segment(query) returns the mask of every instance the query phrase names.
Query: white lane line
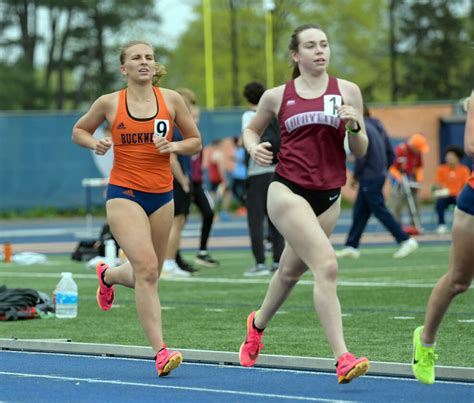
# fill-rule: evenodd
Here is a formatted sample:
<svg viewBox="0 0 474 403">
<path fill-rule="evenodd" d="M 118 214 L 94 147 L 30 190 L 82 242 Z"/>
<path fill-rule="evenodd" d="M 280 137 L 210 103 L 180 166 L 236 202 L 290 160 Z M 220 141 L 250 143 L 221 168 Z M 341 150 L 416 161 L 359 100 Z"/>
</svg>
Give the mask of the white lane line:
<svg viewBox="0 0 474 403">
<path fill-rule="evenodd" d="M 401 288 L 432 288 L 436 283 L 417 283 L 414 281 L 363 281 L 341 280 L 337 283 L 339 287 L 358 287 Z M 223 278 L 201 277 L 191 277 L 189 278 L 174 278 L 176 279 L 163 278 L 162 281 L 171 282 L 209 283 L 214 284 L 268 284 L 271 278 L 263 279 Z M 58 278 L 59 273 L 18 272 L 0 272 L 0 277 L 25 278 Z M 74 278 L 79 279 L 94 280 L 95 282 L 97 278 L 95 274 L 86 274 L 74 273 Z M 300 285 L 313 286 L 314 282 L 311 280 L 301 280 L 297 283 Z M 473 284 L 470 288 L 474 288 Z"/>
<path fill-rule="evenodd" d="M 254 392 L 248 392 L 232 390 L 203 388 L 179 386 L 163 385 L 121 381 L 115 380 L 103 380 L 88 378 L 67 377 L 37 374 L 18 373 L 1 371 L 0 375 L 10 376 L 24 378 L 37 378 L 51 380 L 94 383 L 101 384 L 107 384 L 127 386 L 131 386 L 152 388 L 174 390 L 190 391 L 206 393 L 212 393 L 234 395 L 258 397 L 277 399 L 294 400 L 325 402 L 353 402 L 346 400 L 337 400 L 311 397 L 273 394 L 269 394 Z"/>
<path fill-rule="evenodd" d="M 69 235 L 73 234 L 79 230 L 79 228 L 70 227 L 68 228 L 54 228 L 46 229 L 48 228 L 30 229 L 20 229 L 0 230 L 0 238 L 10 238 L 32 236 L 30 237 L 49 236 L 54 236 Z M 97 228 L 97 232 L 100 233 L 100 228 Z"/>
<path fill-rule="evenodd" d="M 408 316 L 396 316 L 391 319 L 398 320 L 414 320 L 415 318 L 416 317 Z"/>
<path fill-rule="evenodd" d="M 286 368 L 256 367 L 243 367 L 236 365 L 224 365 L 216 363 L 192 362 L 183 362 L 182 366 L 202 366 L 217 367 L 223 370 L 259 371 L 268 372 L 279 372 L 295 374 L 301 374 L 319 376 L 335 377 L 335 373 L 323 372 L 308 370 L 290 369 Z M 103 360 L 141 361 L 148 363 L 152 361 L 152 358 L 135 358 L 112 356 L 99 356 L 83 354 L 75 354 L 42 352 L 18 351 L 13 350 L 3 351 L 0 350 L 0 354 L 38 355 L 38 354 L 50 356 L 61 356 L 79 358 Z M 394 381 L 398 381 L 419 382 L 414 378 L 410 378 L 398 376 L 393 376 L 373 375 L 369 373 L 363 377 L 366 378 L 373 378 Z M 436 383 L 469 386 L 473 383 L 459 381 L 441 380 L 436 380 Z"/>
</svg>

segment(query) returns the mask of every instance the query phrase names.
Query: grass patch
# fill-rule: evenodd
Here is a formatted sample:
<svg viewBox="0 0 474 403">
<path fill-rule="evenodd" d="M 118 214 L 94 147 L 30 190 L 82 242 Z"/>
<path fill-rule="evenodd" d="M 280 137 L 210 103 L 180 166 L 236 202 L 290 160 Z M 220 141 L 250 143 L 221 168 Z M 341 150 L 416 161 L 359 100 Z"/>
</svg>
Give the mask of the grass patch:
<svg viewBox="0 0 474 403">
<path fill-rule="evenodd" d="M 424 247 L 404 260 L 392 260 L 393 248 L 379 248 L 363 249 L 359 260 L 341 260 L 338 293 L 341 302 L 346 342 L 351 351 L 377 361 L 410 362 L 412 334 L 415 327 L 423 322 L 425 307 L 433 285 L 446 270 L 448 259 L 448 246 Z M 229 351 L 238 351 L 245 334 L 245 319 L 249 312 L 259 306 L 266 292 L 268 278 L 249 282 L 243 277 L 243 272 L 253 264 L 249 251 L 217 251 L 212 254 L 222 262 L 219 269 L 202 268 L 196 278 L 202 281 L 191 282 L 163 280 L 159 287 L 162 306 L 165 341 L 172 347 Z M 0 325 L 0 337 L 37 338 L 66 338 L 78 342 L 148 345 L 136 315 L 133 290 L 116 287 L 116 307 L 106 313 L 98 309 L 95 299 L 97 284 L 94 272 L 64 256 L 51 256 L 48 264 L 34 266 L 0 265 L 0 283 L 12 287 L 28 287 L 51 293 L 59 280 L 61 271 L 73 271 L 79 290 L 79 314 L 75 320 L 63 320 L 54 318 L 29 321 L 5 322 Z M 307 273 L 270 324 L 265 336 L 265 353 L 304 356 L 331 357 L 331 353 L 313 307 L 311 277 Z M 439 365 L 474 366 L 474 349 L 469 342 L 474 328 L 474 324 L 458 320 L 474 319 L 473 304 L 473 292 L 461 295 L 453 302 L 440 330 L 438 339 Z"/>
</svg>

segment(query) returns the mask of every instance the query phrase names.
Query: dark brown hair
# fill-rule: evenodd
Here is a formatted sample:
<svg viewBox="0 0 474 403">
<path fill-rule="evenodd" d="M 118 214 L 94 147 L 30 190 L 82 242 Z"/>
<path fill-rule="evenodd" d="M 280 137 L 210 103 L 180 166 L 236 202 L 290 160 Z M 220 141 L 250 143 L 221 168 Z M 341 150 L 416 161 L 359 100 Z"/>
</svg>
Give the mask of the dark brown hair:
<svg viewBox="0 0 474 403">
<path fill-rule="evenodd" d="M 290 39 L 289 48 L 290 51 L 298 52 L 299 42 L 299 34 L 304 31 L 308 29 L 317 29 L 323 31 L 320 25 L 316 24 L 304 24 L 297 27 L 293 32 Z M 293 61 L 293 66 L 292 79 L 294 79 L 300 75 L 299 67 L 297 63 Z"/>
<path fill-rule="evenodd" d="M 455 154 L 459 160 L 463 160 L 462 159 L 465 155 L 464 149 L 461 147 L 457 145 L 453 144 L 447 146 L 444 152 L 444 158 L 448 152 L 451 152 Z"/>
<path fill-rule="evenodd" d="M 265 91 L 265 87 L 262 83 L 255 81 L 253 81 L 245 85 L 243 94 L 246 99 L 249 103 L 254 105 L 258 105 L 260 99 Z"/>
</svg>

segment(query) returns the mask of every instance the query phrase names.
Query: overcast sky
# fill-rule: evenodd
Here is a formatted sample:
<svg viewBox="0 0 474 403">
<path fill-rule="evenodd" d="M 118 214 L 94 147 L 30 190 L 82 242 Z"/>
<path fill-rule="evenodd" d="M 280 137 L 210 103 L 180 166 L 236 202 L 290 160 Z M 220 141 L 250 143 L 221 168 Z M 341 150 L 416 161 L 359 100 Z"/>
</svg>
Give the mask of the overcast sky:
<svg viewBox="0 0 474 403">
<path fill-rule="evenodd" d="M 180 34 L 184 32 L 192 16 L 192 6 L 195 2 L 195 0 L 155 0 L 156 4 L 156 9 L 162 17 L 162 24 L 161 29 L 164 36 L 163 35 L 164 43 L 166 43 L 174 45 L 176 40 Z"/>
</svg>

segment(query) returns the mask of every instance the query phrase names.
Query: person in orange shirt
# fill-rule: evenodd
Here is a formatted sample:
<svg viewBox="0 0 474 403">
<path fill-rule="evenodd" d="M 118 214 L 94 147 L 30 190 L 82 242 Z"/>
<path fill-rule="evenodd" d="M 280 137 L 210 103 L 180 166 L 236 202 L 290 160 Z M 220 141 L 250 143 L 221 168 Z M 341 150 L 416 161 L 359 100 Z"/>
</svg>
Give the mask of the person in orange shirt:
<svg viewBox="0 0 474 403">
<path fill-rule="evenodd" d="M 435 208 L 438 216 L 438 226 L 436 232 L 439 234 L 444 234 L 448 232 L 448 228 L 445 222 L 445 211 L 449 205 L 456 205 L 456 198 L 468 180 L 470 175 L 469 168 L 460 162 L 464 155 L 463 149 L 455 145 L 451 145 L 445 150 L 444 157 L 446 163 L 439 166 L 436 173 L 435 186 L 436 190 L 432 193 L 436 198 L 436 204 Z"/>
<path fill-rule="evenodd" d="M 153 47 L 144 41 L 132 41 L 123 46 L 120 55 L 120 71 L 127 83 L 126 89 L 103 95 L 96 100 L 86 114 L 77 121 L 72 132 L 73 143 L 94 150 L 97 155 L 104 155 L 114 145 L 114 161 L 107 190 L 107 200 L 106 204 L 107 220 L 114 235 L 129 261 L 117 267 L 111 268 L 100 262 L 96 269 L 99 285 L 96 297 L 100 308 L 105 311 L 111 309 L 114 299 L 114 285 L 118 284 L 135 289 L 135 300 L 139 319 L 156 355 L 155 364 L 159 376 L 167 375 L 181 364 L 182 356 L 180 352 L 169 352 L 163 341 L 160 301 L 157 292 L 157 284 L 159 279 L 173 219 L 173 178 L 170 166 L 170 153 L 189 155 L 197 153 L 202 147 L 199 132 L 181 96 L 174 91 L 153 85 L 154 76 L 158 78 L 165 72 L 157 70 Z M 109 127 L 113 138 L 94 139 L 92 134 L 105 121 Z M 183 141 L 171 142 L 174 124 L 179 127 Z"/>
</svg>

